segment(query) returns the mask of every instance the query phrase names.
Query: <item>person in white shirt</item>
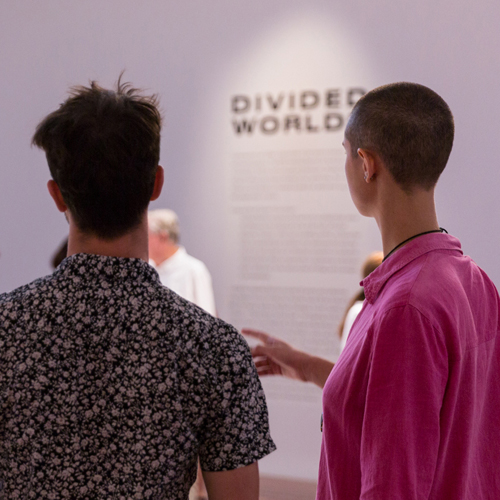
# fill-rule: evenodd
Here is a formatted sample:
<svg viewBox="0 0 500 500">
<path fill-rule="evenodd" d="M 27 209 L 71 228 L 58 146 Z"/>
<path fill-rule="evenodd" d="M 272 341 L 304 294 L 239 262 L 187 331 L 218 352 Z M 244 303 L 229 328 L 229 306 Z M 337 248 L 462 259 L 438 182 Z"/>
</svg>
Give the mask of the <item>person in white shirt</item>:
<svg viewBox="0 0 500 500">
<path fill-rule="evenodd" d="M 148 212 L 149 236 L 149 250 L 150 264 L 154 266 L 158 273 L 162 283 L 182 297 L 192 302 L 216 317 L 216 309 L 211 275 L 203 262 L 189 255 L 184 247 L 179 244 L 180 233 L 178 217 L 175 212 L 169 209 L 157 209 Z"/>
<path fill-rule="evenodd" d="M 342 321 L 339 326 L 340 348 L 340 353 L 344 349 L 349 333 L 354 322 L 358 315 L 361 311 L 365 297 L 364 291 L 362 288 L 350 301 L 347 307 Z M 373 272 L 382 262 L 384 257 L 383 252 L 377 251 L 368 255 L 363 264 L 361 271 L 361 275 L 363 279 Z"/>
</svg>

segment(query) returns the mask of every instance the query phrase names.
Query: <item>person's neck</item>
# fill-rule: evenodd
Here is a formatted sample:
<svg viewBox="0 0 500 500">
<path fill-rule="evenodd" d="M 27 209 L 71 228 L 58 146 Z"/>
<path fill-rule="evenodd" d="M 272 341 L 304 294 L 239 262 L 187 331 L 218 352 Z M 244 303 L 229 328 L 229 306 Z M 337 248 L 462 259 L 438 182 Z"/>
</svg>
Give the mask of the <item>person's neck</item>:
<svg viewBox="0 0 500 500">
<path fill-rule="evenodd" d="M 83 253 L 115 257 L 132 258 L 138 258 L 148 262 L 149 257 L 148 252 L 148 230 L 146 218 L 135 228 L 121 237 L 109 240 L 105 240 L 91 234 L 85 233 L 79 230 L 69 217 L 68 256 L 79 253 Z"/>
<path fill-rule="evenodd" d="M 156 266 L 158 266 L 171 257 L 179 250 L 179 245 L 170 243 L 162 246 L 159 252 L 154 254 L 155 255 L 151 254 L 150 257 L 155 263 Z"/>
<path fill-rule="evenodd" d="M 381 199 L 385 201 L 380 204 L 381 208 L 379 212 L 375 217 L 381 233 L 384 255 L 386 256 L 396 247 L 406 240 L 425 232 L 439 229 L 434 200 L 434 190 L 426 191 L 420 189 L 410 194 L 400 190 L 393 190 Z"/>
</svg>

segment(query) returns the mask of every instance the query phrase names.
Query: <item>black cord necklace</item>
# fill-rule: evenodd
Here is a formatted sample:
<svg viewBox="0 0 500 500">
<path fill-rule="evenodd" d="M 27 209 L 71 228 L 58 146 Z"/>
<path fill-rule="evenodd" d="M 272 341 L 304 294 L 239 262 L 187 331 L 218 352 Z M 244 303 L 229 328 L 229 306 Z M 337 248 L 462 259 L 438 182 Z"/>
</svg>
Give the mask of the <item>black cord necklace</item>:
<svg viewBox="0 0 500 500">
<path fill-rule="evenodd" d="M 433 230 L 428 231 L 420 233 L 409 238 L 400 243 L 389 252 L 384 258 L 382 262 L 383 262 L 392 254 L 399 248 L 411 240 L 424 235 L 432 233 L 443 233 L 443 232 L 448 234 L 448 231 L 445 229 L 440 227 L 439 229 Z"/>
</svg>

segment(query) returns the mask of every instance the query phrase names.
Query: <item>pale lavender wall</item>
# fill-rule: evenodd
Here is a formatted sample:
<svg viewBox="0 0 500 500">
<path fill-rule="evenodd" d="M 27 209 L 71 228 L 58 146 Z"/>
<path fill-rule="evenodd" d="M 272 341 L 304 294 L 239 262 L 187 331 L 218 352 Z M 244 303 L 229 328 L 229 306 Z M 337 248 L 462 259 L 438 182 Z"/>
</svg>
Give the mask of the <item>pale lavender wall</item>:
<svg viewBox="0 0 500 500">
<path fill-rule="evenodd" d="M 217 182 L 217 169 L 193 163 L 194 153 L 210 124 L 201 112 L 206 106 L 207 89 L 260 37 L 269 35 L 275 25 L 292 12 L 305 16 L 313 14 L 351 31 L 373 67 L 376 84 L 399 80 L 417 81 L 433 87 L 445 97 L 455 113 L 457 129 L 456 142 L 448 170 L 444 173 L 437 196 L 441 224 L 461 238 L 465 249 L 500 284 L 500 268 L 497 264 L 500 236 L 498 228 L 500 170 L 494 149 L 497 142 L 500 105 L 498 88 L 500 32 L 495 25 L 500 13 L 500 5 L 493 1 L 436 1 L 405 2 L 354 0 L 348 2 L 313 0 L 229 2 L 223 0 L 178 2 L 168 1 L 131 2 L 120 0 L 73 2 L 54 0 L 31 2 L 21 0 L 0 5 L 0 211 L 0 291 L 8 290 L 49 271 L 48 258 L 66 232 L 65 222 L 52 206 L 44 187 L 48 174 L 42 153 L 30 147 L 30 138 L 38 121 L 64 99 L 67 87 L 94 78 L 109 86 L 124 67 L 129 80 L 160 93 L 166 116 L 161 158 L 167 169 L 167 189 L 157 205 L 173 205 L 182 218 L 185 243 L 212 268 L 216 282 L 223 279 L 223 262 L 219 261 L 217 243 L 224 236 L 213 218 L 220 215 L 221 186 Z M 214 207 L 214 211 L 201 210 L 205 215 L 195 217 L 195 207 Z"/>
<path fill-rule="evenodd" d="M 66 223 L 50 201 L 44 186 L 49 177 L 43 154 L 29 145 L 36 123 L 65 98 L 66 87 L 93 79 L 110 86 L 124 68 L 128 80 L 161 94 L 165 118 L 161 160 L 167 171 L 166 190 L 155 206 L 170 206 L 178 211 L 182 221 L 183 239 L 190 252 L 205 261 L 213 273 L 219 304 L 224 304 L 224 260 L 220 251 L 224 236 L 223 225 L 216 222 L 224 215 L 222 175 L 215 144 L 205 163 L 199 161 L 199 145 L 206 147 L 207 131 L 212 124 L 207 101 L 240 58 L 261 39 L 272 39 L 273 29 L 289 16 L 320 19 L 334 30 L 341 25 L 363 54 L 363 60 L 352 60 L 352 65 L 370 64 L 371 81 L 376 85 L 399 80 L 417 81 L 435 89 L 448 101 L 456 117 L 456 145 L 436 193 L 441 225 L 460 238 L 464 247 L 500 286 L 498 215 L 500 211 L 500 170 L 496 148 L 500 126 L 500 100 L 498 91 L 500 31 L 498 27 L 500 4 L 493 0 L 456 0 L 407 2 L 356 0 L 255 0 L 251 2 L 150 0 L 144 3 L 120 0 L 87 0 L 83 2 L 19 0 L 0 4 L 0 193 L 0 293 L 49 272 L 48 260 L 66 232 Z M 301 464 L 299 460 L 282 470 L 302 470 L 305 477 L 314 477 L 317 463 Z M 379 246 L 378 236 L 372 236 L 374 249 Z"/>
</svg>

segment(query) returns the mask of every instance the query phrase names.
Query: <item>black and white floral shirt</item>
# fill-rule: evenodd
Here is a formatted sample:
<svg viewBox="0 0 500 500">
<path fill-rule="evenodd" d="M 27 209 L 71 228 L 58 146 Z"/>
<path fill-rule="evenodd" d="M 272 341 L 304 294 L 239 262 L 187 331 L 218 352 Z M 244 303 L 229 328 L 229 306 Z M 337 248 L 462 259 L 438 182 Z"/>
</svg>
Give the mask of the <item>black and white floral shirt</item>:
<svg viewBox="0 0 500 500">
<path fill-rule="evenodd" d="M 246 342 L 233 327 L 213 317 L 161 285 L 157 273 L 143 260 L 79 254 L 66 258 L 53 274 L 0 297 L 0 499 L 187 499 L 190 486 L 195 481 L 197 457 L 205 471 L 224 471 L 251 464 L 276 449 L 270 437 L 265 397 Z"/>
</svg>

